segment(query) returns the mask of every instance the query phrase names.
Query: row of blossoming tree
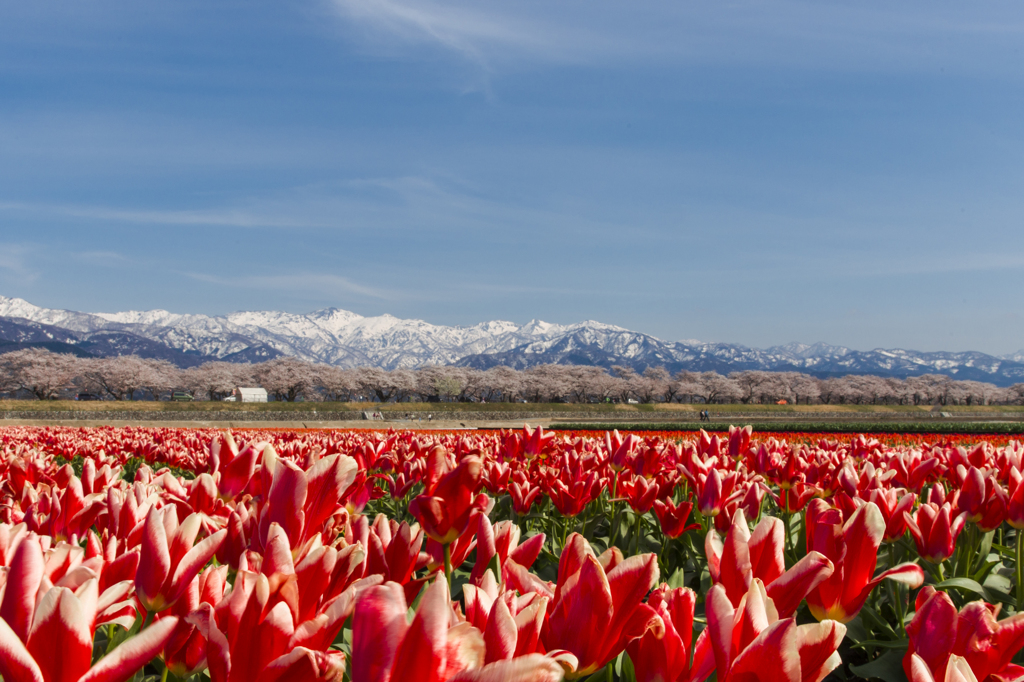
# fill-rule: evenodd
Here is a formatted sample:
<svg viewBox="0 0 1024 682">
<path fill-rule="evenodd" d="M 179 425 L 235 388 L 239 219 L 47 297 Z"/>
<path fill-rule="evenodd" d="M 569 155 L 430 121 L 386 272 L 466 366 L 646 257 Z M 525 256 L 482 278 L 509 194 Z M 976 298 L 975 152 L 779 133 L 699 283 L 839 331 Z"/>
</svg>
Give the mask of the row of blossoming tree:
<svg viewBox="0 0 1024 682">
<path fill-rule="evenodd" d="M 176 429 L 86 429 L 9 427 L 0 430 L 0 674 L 6 682 L 140 679 L 425 681 L 446 680 L 542 681 L 572 679 L 767 681 L 818 682 L 833 673 L 921 681 L 1021 680 L 1024 669 L 1012 662 L 1024 644 L 1024 523 L 1023 446 L 1018 443 L 969 445 L 950 439 L 890 447 L 870 438 L 774 440 L 735 427 L 725 439 L 702 432 L 678 438 L 543 433 L 542 429 L 477 433 L 212 431 Z"/>
<path fill-rule="evenodd" d="M 739 371 L 726 376 L 713 372 L 680 372 L 672 375 L 662 367 L 650 367 L 639 373 L 630 368 L 569 365 L 541 365 L 519 371 L 505 366 L 485 370 L 448 366 L 387 370 L 376 367 L 340 368 L 287 357 L 256 363 L 209 362 L 182 370 L 167 361 L 127 356 L 103 358 L 83 358 L 32 348 L 0 354 L 0 393 L 13 397 L 45 399 L 66 398 L 83 391 L 114 400 L 167 397 L 172 391 L 186 390 L 197 399 L 221 400 L 239 386 L 261 386 L 278 400 L 357 401 L 394 402 L 432 400 L 506 402 L 605 402 L 774 403 L 781 401 L 803 404 L 921 404 L 964 405 L 1019 404 L 1024 402 L 1024 383 L 1009 387 L 930 374 L 905 379 L 858 375 L 822 379 L 796 372 Z"/>
</svg>

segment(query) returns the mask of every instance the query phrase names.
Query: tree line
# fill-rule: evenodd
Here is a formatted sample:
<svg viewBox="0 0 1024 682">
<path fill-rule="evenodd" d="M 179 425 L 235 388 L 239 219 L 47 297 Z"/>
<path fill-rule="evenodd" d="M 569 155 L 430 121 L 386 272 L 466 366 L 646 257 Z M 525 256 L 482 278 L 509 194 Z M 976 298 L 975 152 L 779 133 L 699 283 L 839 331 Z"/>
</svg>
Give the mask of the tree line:
<svg viewBox="0 0 1024 682">
<path fill-rule="evenodd" d="M 184 370 L 166 361 L 129 356 L 84 358 L 32 348 L 0 354 L 0 395 L 10 398 L 49 400 L 73 398 L 84 393 L 111 400 L 162 400 L 177 391 L 187 392 L 196 400 L 222 400 L 238 387 L 262 387 L 277 401 L 379 402 L 437 401 L 448 402 L 690 403 L 807 404 L 967 405 L 1024 404 L 1024 382 L 1004 389 L 985 382 L 957 380 L 944 375 L 930 374 L 903 379 L 865 375 L 852 375 L 823 379 L 796 372 L 738 371 L 727 374 L 682 371 L 672 375 L 662 367 L 649 367 L 640 373 L 624 366 L 602 367 L 573 365 L 538 365 L 521 371 L 502 366 L 486 370 L 449 366 L 387 370 L 376 367 L 343 368 L 284 357 L 253 364 L 210 362 Z"/>
</svg>

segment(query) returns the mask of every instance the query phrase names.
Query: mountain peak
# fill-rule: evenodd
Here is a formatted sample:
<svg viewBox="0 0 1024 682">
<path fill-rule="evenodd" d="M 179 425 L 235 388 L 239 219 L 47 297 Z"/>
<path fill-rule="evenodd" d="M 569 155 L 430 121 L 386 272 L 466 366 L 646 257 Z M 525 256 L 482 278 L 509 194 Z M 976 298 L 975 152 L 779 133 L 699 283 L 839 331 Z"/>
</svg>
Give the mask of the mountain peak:
<svg viewBox="0 0 1024 682">
<path fill-rule="evenodd" d="M 453 364 L 482 368 L 504 365 L 521 368 L 539 364 L 627 365 L 639 371 L 651 366 L 662 366 L 673 373 L 682 370 L 728 372 L 747 370 L 792 371 L 828 376 L 854 373 L 902 377 L 934 373 L 1007 385 L 1024 382 L 1024 351 L 1001 359 L 980 353 L 924 353 L 901 349 L 878 349 L 864 353 L 820 342 L 811 345 L 795 342 L 763 350 L 736 344 L 693 341 L 671 342 L 625 328 L 591 320 L 565 325 L 534 319 L 523 325 L 498 319 L 469 326 L 443 326 L 416 319 L 402 319 L 389 314 L 367 317 L 334 307 L 303 314 L 274 311 L 237 312 L 220 316 L 172 313 L 162 310 L 93 314 L 41 308 L 22 299 L 0 297 L 0 340 L 21 343 L 33 338 L 58 338 L 102 354 L 134 353 L 189 364 L 220 359 L 247 361 L 286 355 L 314 362 L 346 367 L 376 365 L 387 369 Z M 43 329 L 25 327 L 24 319 L 47 327 Z"/>
</svg>

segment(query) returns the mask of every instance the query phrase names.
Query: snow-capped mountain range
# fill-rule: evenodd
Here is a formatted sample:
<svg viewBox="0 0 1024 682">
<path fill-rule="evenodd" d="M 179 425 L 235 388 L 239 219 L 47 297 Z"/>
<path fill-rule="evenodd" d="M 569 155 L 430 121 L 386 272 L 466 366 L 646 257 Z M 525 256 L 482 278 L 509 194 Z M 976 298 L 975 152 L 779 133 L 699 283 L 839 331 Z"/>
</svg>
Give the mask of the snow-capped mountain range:
<svg viewBox="0 0 1024 682">
<path fill-rule="evenodd" d="M 373 365 L 388 369 L 453 364 L 483 368 L 504 365 L 519 368 L 545 363 L 631 366 L 639 370 L 649 366 L 663 366 L 671 372 L 682 370 L 730 372 L 741 370 L 800 371 L 822 376 L 865 374 L 903 377 L 931 373 L 1009 385 L 1024 381 L 1024 350 L 1006 358 L 975 352 L 952 353 L 878 349 L 864 352 L 821 343 L 810 345 L 794 343 L 761 350 L 733 344 L 664 340 L 616 326 L 592 321 L 560 326 L 535 320 L 523 325 L 496 320 L 465 327 L 448 327 L 390 316 L 366 317 L 332 307 L 303 315 L 272 311 L 234 313 L 223 316 L 171 313 L 164 310 L 92 313 L 42 308 L 23 300 L 0 296 L 0 352 L 10 347 L 39 346 L 86 355 L 103 356 L 129 354 L 166 359 L 185 367 L 216 359 L 240 362 L 256 362 L 284 355 L 345 367 Z"/>
</svg>

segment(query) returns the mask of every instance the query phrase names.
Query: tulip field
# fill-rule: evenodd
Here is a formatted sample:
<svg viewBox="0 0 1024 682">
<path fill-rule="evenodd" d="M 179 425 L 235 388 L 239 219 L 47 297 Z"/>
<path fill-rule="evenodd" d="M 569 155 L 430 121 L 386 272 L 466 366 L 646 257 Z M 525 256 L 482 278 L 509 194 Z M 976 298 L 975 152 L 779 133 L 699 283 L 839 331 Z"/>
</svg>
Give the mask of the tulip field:
<svg viewBox="0 0 1024 682">
<path fill-rule="evenodd" d="M 1 427 L 0 432 L 0 675 L 5 682 L 116 682 L 127 680 L 426 682 L 554 682 L 561 679 L 642 682 L 809 682 L 868 679 L 920 682 L 1024 680 L 1024 444 L 1004 436 L 899 436 L 764 434 L 733 427 L 727 434 L 516 431 L 300 431 L 145 428 Z"/>
</svg>

